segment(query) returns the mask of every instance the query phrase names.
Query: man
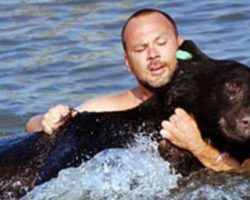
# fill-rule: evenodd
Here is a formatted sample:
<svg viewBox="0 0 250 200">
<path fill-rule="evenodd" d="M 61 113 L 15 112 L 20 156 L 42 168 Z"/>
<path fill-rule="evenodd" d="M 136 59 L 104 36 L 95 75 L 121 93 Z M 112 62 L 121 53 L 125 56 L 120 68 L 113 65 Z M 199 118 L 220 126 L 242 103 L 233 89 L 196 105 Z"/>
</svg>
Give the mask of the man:
<svg viewBox="0 0 250 200">
<path fill-rule="evenodd" d="M 34 117 L 29 120 L 26 127 L 28 132 L 44 130 L 45 132 L 50 134 L 55 132 L 70 118 L 75 116 L 77 112 L 88 111 L 93 111 L 97 112 L 104 111 L 116 111 L 129 109 L 135 107 L 153 95 L 152 89 L 160 87 L 169 82 L 177 67 L 176 51 L 182 42 L 182 38 L 178 33 L 175 23 L 171 17 L 161 11 L 150 9 L 145 9 L 137 12 L 130 17 L 125 24 L 122 31 L 122 39 L 124 50 L 124 57 L 126 65 L 129 71 L 133 73 L 138 81 L 138 85 L 133 89 L 117 94 L 106 96 L 98 97 L 83 104 L 74 109 L 64 105 L 58 105 L 43 115 L 39 115 Z M 162 123 L 163 129 L 161 132 L 163 136 L 170 140 L 174 144 L 191 152 L 207 167 L 211 168 L 217 171 L 223 170 L 227 170 L 238 167 L 240 165 L 228 156 L 222 154 L 202 140 L 200 133 L 194 120 L 181 109 L 177 109 L 175 114 L 169 120 Z"/>
</svg>

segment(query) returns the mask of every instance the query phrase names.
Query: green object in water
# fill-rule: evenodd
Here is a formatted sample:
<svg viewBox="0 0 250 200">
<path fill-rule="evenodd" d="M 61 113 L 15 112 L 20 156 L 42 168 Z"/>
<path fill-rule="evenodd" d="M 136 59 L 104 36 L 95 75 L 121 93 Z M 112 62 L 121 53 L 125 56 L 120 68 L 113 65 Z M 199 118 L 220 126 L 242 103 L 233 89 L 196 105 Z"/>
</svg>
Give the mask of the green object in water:
<svg viewBox="0 0 250 200">
<path fill-rule="evenodd" d="M 178 50 L 176 53 L 176 58 L 182 60 L 191 60 L 192 58 L 192 54 L 186 51 L 182 50 Z"/>
</svg>

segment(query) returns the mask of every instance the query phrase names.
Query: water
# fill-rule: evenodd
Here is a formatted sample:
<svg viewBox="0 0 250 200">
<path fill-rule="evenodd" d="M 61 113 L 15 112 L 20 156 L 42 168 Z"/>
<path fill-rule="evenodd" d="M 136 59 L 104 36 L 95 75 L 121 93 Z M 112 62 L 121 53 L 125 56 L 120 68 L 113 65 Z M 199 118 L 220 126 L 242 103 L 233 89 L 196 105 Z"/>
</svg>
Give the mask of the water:
<svg viewBox="0 0 250 200">
<path fill-rule="evenodd" d="M 243 200 L 250 199 L 250 170 L 246 173 L 217 173 L 212 171 L 206 170 L 194 173 L 187 177 L 183 177 L 179 174 L 177 174 L 169 167 L 169 163 L 163 160 L 160 156 L 157 149 L 157 142 L 152 142 L 149 138 L 140 137 L 136 141 L 129 149 L 108 149 L 101 152 L 90 160 L 82 164 L 78 167 L 61 170 L 58 176 L 50 181 L 36 187 L 20 200 L 23 200 L 119 200 L 192 200 L 198 200 L 202 199 L 207 200 Z"/>
<path fill-rule="evenodd" d="M 215 200 L 213 199 L 220 200 L 246 200 L 250 199 L 250 181 L 249 174 L 245 173 L 239 173 L 237 172 L 233 173 L 223 172 L 225 173 L 220 172 L 216 172 L 207 170 L 203 170 L 203 171 L 192 174 L 188 177 L 183 179 L 179 184 L 178 188 L 173 189 L 170 193 L 165 199 L 178 200 Z"/>
<path fill-rule="evenodd" d="M 159 199 L 169 194 L 169 190 L 177 186 L 177 181 L 181 176 L 178 174 L 172 174 L 167 162 L 163 161 L 158 153 L 157 144 L 146 138 L 140 138 L 137 143 L 128 149 L 108 149 L 98 154 L 92 159 L 77 168 L 70 168 L 61 171 L 58 177 L 42 185 L 37 187 L 23 198 L 22 200 L 47 200 L 52 199 L 61 200 L 65 200 L 69 199 L 74 200 L 119 200 L 144 200 Z M 164 173 L 164 179 L 162 176 Z"/>
<path fill-rule="evenodd" d="M 0 134 L 13 134 L 23 131 L 26 122 L 32 115 L 46 112 L 50 107 L 62 102 L 75 107 L 90 98 L 103 94 L 115 92 L 133 87 L 136 83 L 132 75 L 127 72 L 123 59 L 123 52 L 120 42 L 120 32 L 124 22 L 132 12 L 138 9 L 148 7 L 159 8 L 171 14 L 176 21 L 182 36 L 187 39 L 192 39 L 209 55 L 218 58 L 232 58 L 244 63 L 250 65 L 249 53 L 250 49 L 250 6 L 248 0 L 222 0 L 218 1 L 214 0 L 194 1 L 190 0 L 160 1 L 115 1 L 47 0 L 14 0 L 8 1 L 0 0 L 0 7 L 0 112 Z"/>
<path fill-rule="evenodd" d="M 76 106 L 90 98 L 100 95 L 115 92 L 133 87 L 136 83 L 132 75 L 127 72 L 123 59 L 123 53 L 120 41 L 120 31 L 125 20 L 137 9 L 149 7 L 158 8 L 169 13 L 176 21 L 182 36 L 186 39 L 192 39 L 209 55 L 216 58 L 232 58 L 250 66 L 250 5 L 248 0 L 206 0 L 202 1 L 182 0 L 141 1 L 137 0 L 118 1 L 62 0 L 14 0 L 8 1 L 0 0 L 0 107 L 0 135 L 6 135 L 15 134 L 23 131 L 26 121 L 35 114 L 43 113 L 51 107 L 59 103 L 63 103 Z"/>
</svg>

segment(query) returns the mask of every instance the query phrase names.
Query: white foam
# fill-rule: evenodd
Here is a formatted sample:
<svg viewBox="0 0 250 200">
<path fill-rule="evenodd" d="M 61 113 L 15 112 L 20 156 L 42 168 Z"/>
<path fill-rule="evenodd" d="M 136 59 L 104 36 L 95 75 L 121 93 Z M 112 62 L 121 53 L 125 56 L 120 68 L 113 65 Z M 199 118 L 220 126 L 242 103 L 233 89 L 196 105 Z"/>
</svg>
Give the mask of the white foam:
<svg viewBox="0 0 250 200">
<path fill-rule="evenodd" d="M 146 138 L 140 138 L 133 146 L 127 149 L 109 149 L 101 152 L 94 157 L 77 168 L 69 168 L 61 171 L 58 177 L 42 185 L 37 187 L 23 198 L 24 199 L 40 200 L 53 199 L 61 200 L 72 199 L 70 200 L 91 199 L 95 200 L 104 199 L 113 200 L 122 199 L 137 200 L 142 199 L 144 200 L 162 198 L 167 195 L 170 189 L 176 186 L 177 179 L 181 176 L 170 172 L 169 163 L 161 159 L 158 153 L 156 144 Z"/>
</svg>

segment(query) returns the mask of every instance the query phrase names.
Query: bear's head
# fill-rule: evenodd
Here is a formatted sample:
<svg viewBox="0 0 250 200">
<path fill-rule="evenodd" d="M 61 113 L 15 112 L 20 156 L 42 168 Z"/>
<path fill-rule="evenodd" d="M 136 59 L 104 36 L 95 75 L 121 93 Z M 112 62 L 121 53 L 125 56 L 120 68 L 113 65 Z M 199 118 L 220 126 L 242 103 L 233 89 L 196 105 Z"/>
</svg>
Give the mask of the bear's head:
<svg viewBox="0 0 250 200">
<path fill-rule="evenodd" d="M 178 104 L 193 113 L 199 123 L 208 135 L 219 131 L 219 137 L 222 137 L 233 143 L 243 143 L 250 140 L 250 68 L 238 62 L 230 60 L 218 60 L 212 59 L 202 52 L 200 50 L 192 41 L 186 41 L 182 47 L 183 49 L 192 53 L 193 57 L 191 61 L 180 62 L 182 70 L 185 71 L 183 76 L 179 78 L 181 81 L 174 81 L 177 83 L 173 88 L 178 90 L 179 97 Z"/>
<path fill-rule="evenodd" d="M 181 47 L 181 49 L 190 52 L 193 56 L 192 60 L 179 60 L 179 68 L 172 81 L 163 88 L 164 103 L 161 107 L 167 114 L 172 113 L 176 107 L 181 107 L 193 115 L 195 118 L 204 138 L 208 138 L 216 147 L 223 151 L 233 152 L 237 151 L 237 158 L 250 155 L 250 68 L 238 62 L 230 60 L 218 60 L 212 59 L 203 53 L 196 47 L 194 43 L 190 41 L 186 41 Z M 243 151 L 249 152 L 243 155 Z"/>
<path fill-rule="evenodd" d="M 238 157 L 244 157 L 242 151 L 249 151 L 250 137 L 250 69 L 244 65 L 234 61 L 222 60 L 218 61 L 210 59 L 200 63 L 199 68 L 194 74 L 192 80 L 196 80 L 191 84 L 196 84 L 195 90 L 190 90 L 191 93 L 195 93 L 195 98 L 189 106 L 190 112 L 194 114 L 202 133 L 205 138 L 210 138 L 213 143 L 222 150 L 230 152 Z M 243 153 L 248 155 L 250 153 L 245 152 Z"/>
<path fill-rule="evenodd" d="M 220 116 L 219 124 L 224 133 L 226 137 L 230 138 L 239 142 L 244 142 L 250 139 L 250 70 L 244 66 L 240 67 L 240 64 L 234 63 L 238 66 L 227 72 L 222 85 L 221 86 L 221 92 L 218 96 L 218 102 L 221 108 L 220 111 Z"/>
</svg>

